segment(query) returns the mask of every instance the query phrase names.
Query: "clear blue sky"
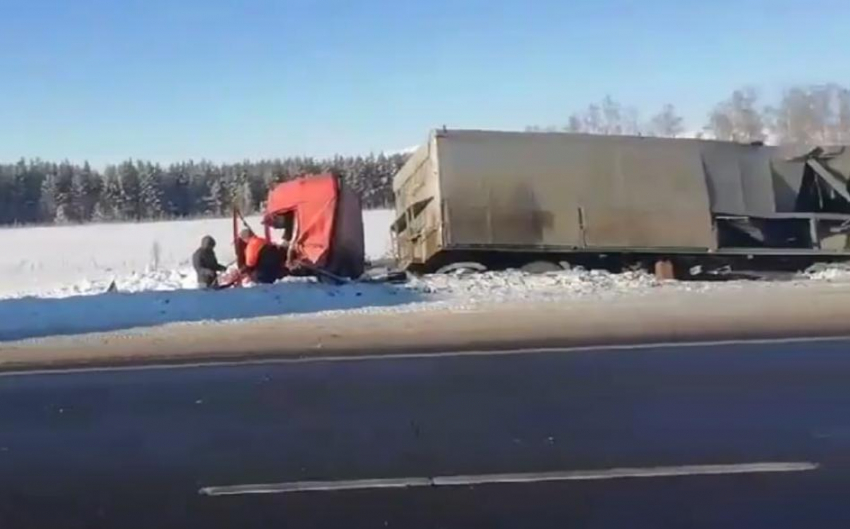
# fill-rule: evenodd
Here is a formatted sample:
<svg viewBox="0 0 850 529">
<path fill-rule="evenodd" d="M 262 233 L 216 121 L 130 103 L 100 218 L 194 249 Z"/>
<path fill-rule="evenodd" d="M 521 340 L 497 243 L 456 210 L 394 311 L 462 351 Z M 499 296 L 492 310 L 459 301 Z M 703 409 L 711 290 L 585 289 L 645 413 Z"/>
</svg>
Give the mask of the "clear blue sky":
<svg viewBox="0 0 850 529">
<path fill-rule="evenodd" d="M 850 82 L 850 0 L 640 0 L 0 0 L 0 161 L 11 161 L 21 156 L 92 161 L 98 165 L 130 156 L 165 161 L 190 158 L 228 160 L 295 154 L 355 153 L 403 148 L 423 141 L 429 129 L 437 126 L 520 129 L 528 124 L 564 124 L 569 113 L 608 94 L 649 114 L 668 101 L 676 104 L 693 129 L 701 125 L 709 108 L 736 87 L 755 84 L 769 96 L 794 83 Z"/>
</svg>

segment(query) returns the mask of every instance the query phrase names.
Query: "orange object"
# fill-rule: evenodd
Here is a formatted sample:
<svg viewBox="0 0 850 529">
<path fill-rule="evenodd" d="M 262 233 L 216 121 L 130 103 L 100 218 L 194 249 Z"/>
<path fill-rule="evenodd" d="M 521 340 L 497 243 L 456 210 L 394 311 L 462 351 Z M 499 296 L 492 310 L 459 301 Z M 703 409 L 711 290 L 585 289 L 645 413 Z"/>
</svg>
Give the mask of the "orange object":
<svg viewBox="0 0 850 529">
<path fill-rule="evenodd" d="M 305 178 L 301 178 L 280 184 L 270 191 L 266 211 L 266 224 L 270 223 L 270 216 L 294 212 L 298 228 L 294 243 L 294 249 L 300 258 L 317 265 L 325 262 L 333 232 L 335 212 L 337 201 L 336 179 L 331 175 L 327 174 Z"/>
<path fill-rule="evenodd" d="M 364 244 L 362 211 L 359 197 L 351 190 L 338 181 L 334 175 L 328 173 L 303 177 L 277 185 L 269 193 L 263 223 L 269 232 L 277 217 L 293 213 L 295 224 L 295 232 L 290 247 L 291 265 L 303 264 L 339 275 L 355 278 L 362 274 L 364 265 Z"/>
<path fill-rule="evenodd" d="M 259 256 L 262 249 L 268 244 L 267 240 L 256 236 L 253 236 L 248 242 L 245 249 L 245 266 L 252 269 L 256 267 L 259 260 Z"/>
</svg>

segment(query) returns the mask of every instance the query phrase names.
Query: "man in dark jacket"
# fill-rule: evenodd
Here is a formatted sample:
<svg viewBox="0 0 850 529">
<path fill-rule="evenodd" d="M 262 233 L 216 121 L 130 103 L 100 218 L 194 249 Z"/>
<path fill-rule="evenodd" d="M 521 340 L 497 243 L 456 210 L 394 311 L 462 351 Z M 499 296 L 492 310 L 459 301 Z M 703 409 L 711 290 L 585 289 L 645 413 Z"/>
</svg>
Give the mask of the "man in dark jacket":
<svg viewBox="0 0 850 529">
<path fill-rule="evenodd" d="M 193 266 L 197 274 L 198 284 L 200 288 L 216 288 L 218 285 L 217 281 L 218 273 L 226 270 L 226 268 L 218 263 L 214 250 L 216 243 L 212 236 L 206 236 L 202 238 L 201 246 L 194 253 L 192 258 Z"/>
</svg>

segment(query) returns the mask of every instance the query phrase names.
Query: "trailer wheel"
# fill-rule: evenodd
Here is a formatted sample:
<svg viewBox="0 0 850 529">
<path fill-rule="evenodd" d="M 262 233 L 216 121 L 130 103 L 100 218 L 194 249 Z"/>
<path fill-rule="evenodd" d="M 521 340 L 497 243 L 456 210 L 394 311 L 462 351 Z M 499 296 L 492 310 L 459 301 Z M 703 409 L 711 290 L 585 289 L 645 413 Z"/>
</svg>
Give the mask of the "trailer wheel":
<svg viewBox="0 0 850 529">
<path fill-rule="evenodd" d="M 530 262 L 522 266 L 521 270 L 526 273 L 533 274 L 540 274 L 563 271 L 565 268 L 557 263 L 548 261 L 539 260 Z"/>
<path fill-rule="evenodd" d="M 454 273 L 461 274 L 470 274 L 486 272 L 487 268 L 483 264 L 475 262 L 458 262 L 446 265 L 436 270 L 435 274 L 450 274 Z"/>
</svg>

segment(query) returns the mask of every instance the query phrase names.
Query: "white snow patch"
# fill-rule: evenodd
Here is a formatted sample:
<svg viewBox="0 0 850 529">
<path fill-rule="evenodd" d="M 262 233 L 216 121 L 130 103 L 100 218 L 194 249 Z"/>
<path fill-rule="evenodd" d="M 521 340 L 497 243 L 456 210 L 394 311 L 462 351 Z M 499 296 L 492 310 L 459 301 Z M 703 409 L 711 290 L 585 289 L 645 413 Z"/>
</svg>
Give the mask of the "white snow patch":
<svg viewBox="0 0 850 529">
<path fill-rule="evenodd" d="M 818 264 L 811 267 L 802 274 L 803 277 L 810 280 L 826 282 L 850 282 L 850 265 L 837 263 L 830 264 Z"/>
<path fill-rule="evenodd" d="M 465 300 L 471 303 L 479 303 L 522 300 L 543 300 L 581 296 L 601 296 L 629 291 L 644 290 L 663 285 L 650 274 L 630 272 L 615 274 L 597 270 L 586 271 L 578 269 L 574 270 L 536 275 L 515 271 L 497 272 L 463 275 L 434 275 L 411 279 L 410 287 L 422 292 L 456 300 Z"/>
</svg>

